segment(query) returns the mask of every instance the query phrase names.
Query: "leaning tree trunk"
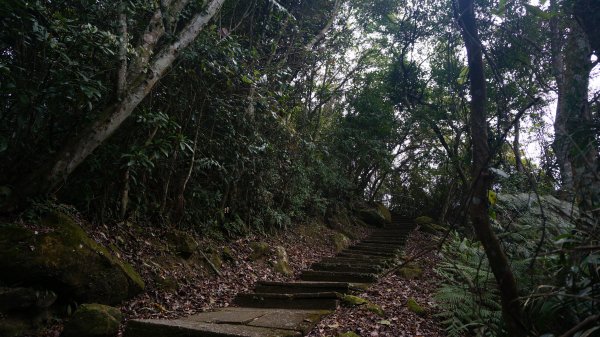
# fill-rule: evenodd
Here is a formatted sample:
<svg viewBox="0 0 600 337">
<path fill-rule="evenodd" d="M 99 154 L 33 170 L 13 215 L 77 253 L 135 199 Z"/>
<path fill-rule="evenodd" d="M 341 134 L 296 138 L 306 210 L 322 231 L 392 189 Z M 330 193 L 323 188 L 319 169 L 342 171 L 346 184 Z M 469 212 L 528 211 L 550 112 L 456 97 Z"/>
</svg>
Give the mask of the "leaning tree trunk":
<svg viewBox="0 0 600 337">
<path fill-rule="evenodd" d="M 15 207 L 26 198 L 49 193 L 57 188 L 75 169 L 131 115 L 134 110 L 151 91 L 158 81 L 162 78 L 181 52 L 193 42 L 206 25 L 222 6 L 225 0 L 211 0 L 203 11 L 193 16 L 177 35 L 174 41 L 159 50 L 154 49 L 165 32 L 162 20 L 169 17 L 168 13 L 162 13 L 160 9 L 154 14 L 146 31 L 143 36 L 140 55 L 132 65 L 128 78 L 128 86 L 123 89 L 122 96 L 107 108 L 103 112 L 90 126 L 74 138 L 61 150 L 57 154 L 50 163 L 22 181 L 14 190 L 19 194 L 9 205 L 5 205 L 5 209 Z M 168 0 L 161 3 L 171 5 L 171 11 L 178 15 L 189 1 L 182 0 L 173 2 Z M 149 55 L 156 55 L 152 59 Z"/>
<path fill-rule="evenodd" d="M 488 142 L 486 114 L 485 110 L 486 102 L 486 87 L 482 51 L 474 11 L 473 0 L 458 0 L 458 9 L 457 16 L 467 51 L 470 81 L 471 105 L 470 127 L 471 131 L 473 156 L 472 174 L 473 178 L 470 206 L 470 213 L 475 233 L 483 246 L 500 291 L 503 317 L 506 324 L 509 335 L 514 337 L 527 336 L 527 332 L 521 321 L 522 313 L 516 281 L 508 260 L 491 226 L 488 213 L 487 200 L 488 189 L 491 182 L 491 178 L 488 168 L 490 153 Z"/>
</svg>

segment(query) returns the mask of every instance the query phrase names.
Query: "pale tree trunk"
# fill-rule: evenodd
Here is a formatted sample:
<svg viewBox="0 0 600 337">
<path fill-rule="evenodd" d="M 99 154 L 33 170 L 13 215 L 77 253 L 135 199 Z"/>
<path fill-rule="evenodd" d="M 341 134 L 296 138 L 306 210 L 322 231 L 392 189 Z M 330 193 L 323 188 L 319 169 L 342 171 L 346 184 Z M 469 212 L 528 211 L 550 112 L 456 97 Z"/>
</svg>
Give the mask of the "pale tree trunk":
<svg viewBox="0 0 600 337">
<path fill-rule="evenodd" d="M 471 106 L 470 124 L 472 141 L 473 157 L 472 174 L 473 178 L 472 191 L 470 203 L 470 213 L 475 233 L 482 244 L 500 291 L 503 317 L 506 324 L 509 335 L 515 337 L 527 336 L 527 332 L 521 321 L 523 316 L 516 281 L 508 260 L 500 243 L 491 226 L 488 213 L 487 200 L 487 192 L 491 182 L 491 176 L 488 170 L 488 163 L 490 159 L 490 152 L 488 142 L 486 114 L 486 86 L 482 52 L 473 5 L 473 0 L 458 0 L 457 18 L 459 23 L 467 51 L 470 82 Z"/>
<path fill-rule="evenodd" d="M 333 7 L 331 15 L 323 28 L 319 32 L 305 47 L 306 50 L 310 51 L 325 37 L 327 33 L 331 28 L 337 17 L 340 10 L 341 0 L 336 0 Z"/>
<path fill-rule="evenodd" d="M 517 171 L 517 172 L 522 173 L 524 172 L 524 168 L 523 166 L 520 148 L 520 121 L 521 120 L 517 119 L 514 124 L 514 131 L 513 150 L 515 158 L 515 167 Z"/>
<path fill-rule="evenodd" d="M 207 4 L 202 12 L 195 14 L 176 36 L 175 40 L 158 50 L 154 50 L 165 31 L 163 24 L 165 16 L 177 18 L 182 10 L 189 1 L 183 0 L 178 1 L 162 0 L 160 8 L 155 13 L 151 19 L 147 29 L 142 38 L 140 57 L 134 61 L 127 77 L 128 86 L 124 89 L 122 97 L 105 109 L 89 127 L 81 132 L 66 145 L 46 167 L 29 177 L 16 189 L 21 199 L 50 192 L 54 190 L 103 142 L 130 116 L 133 111 L 151 91 L 183 50 L 191 44 L 215 14 L 219 11 L 225 0 L 212 0 Z"/>
<path fill-rule="evenodd" d="M 557 92 L 557 102 L 554 125 L 554 131 L 555 139 L 552 145 L 556 158 L 560 173 L 562 194 L 564 199 L 572 199 L 574 191 L 573 174 L 571 163 L 568 157 L 569 147 L 568 136 L 566 130 L 566 120 L 564 110 L 564 76 L 563 43 L 562 30 L 560 27 L 560 16 L 555 16 L 550 19 L 551 41 L 551 50 L 552 72 L 556 82 Z M 550 5 L 552 11 L 558 11 L 558 6 L 555 0 L 551 0 Z"/>
<path fill-rule="evenodd" d="M 598 147 L 595 139 L 596 135 L 588 100 L 588 93 L 589 79 L 592 66 L 590 59 L 591 50 L 588 39 L 577 21 L 572 20 L 571 29 L 567 38 L 564 53 L 564 86 L 559 94 L 562 98 L 561 121 L 564 123 L 562 133 L 566 135 L 561 141 L 569 145 L 568 157 L 572 167 L 575 193 L 578 199 L 578 204 L 585 210 L 592 211 L 600 206 L 600 183 L 598 162 Z"/>
</svg>

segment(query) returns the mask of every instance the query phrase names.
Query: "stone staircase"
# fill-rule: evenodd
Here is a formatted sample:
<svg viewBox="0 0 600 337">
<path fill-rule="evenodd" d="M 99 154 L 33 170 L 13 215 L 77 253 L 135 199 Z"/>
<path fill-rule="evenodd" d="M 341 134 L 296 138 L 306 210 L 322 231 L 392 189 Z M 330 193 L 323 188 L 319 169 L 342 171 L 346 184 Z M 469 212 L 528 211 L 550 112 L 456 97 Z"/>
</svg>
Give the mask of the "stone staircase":
<svg viewBox="0 0 600 337">
<path fill-rule="evenodd" d="M 305 336 L 323 317 L 337 308 L 343 295 L 358 290 L 367 288 L 371 283 L 375 282 L 380 274 L 398 262 L 398 256 L 406 238 L 415 225 L 408 219 L 393 214 L 392 223 L 374 230 L 367 238 L 332 257 L 325 258 L 311 266 L 311 270 L 307 270 L 301 273 L 299 280 L 291 282 L 280 282 L 260 281 L 251 293 L 240 294 L 233 300 L 236 306 L 198 314 L 184 318 L 172 320 L 149 319 L 129 321 L 123 337 L 274 337 Z"/>
</svg>

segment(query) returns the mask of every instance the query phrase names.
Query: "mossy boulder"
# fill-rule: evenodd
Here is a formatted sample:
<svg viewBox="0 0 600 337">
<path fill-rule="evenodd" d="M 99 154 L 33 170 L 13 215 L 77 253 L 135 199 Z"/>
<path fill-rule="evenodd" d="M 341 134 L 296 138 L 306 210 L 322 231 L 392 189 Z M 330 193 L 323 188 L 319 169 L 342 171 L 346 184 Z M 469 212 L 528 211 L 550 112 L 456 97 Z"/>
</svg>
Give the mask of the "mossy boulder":
<svg viewBox="0 0 600 337">
<path fill-rule="evenodd" d="M 447 229 L 443 226 L 433 223 L 429 223 L 431 224 L 428 224 L 421 226 L 421 230 L 424 232 L 435 235 L 446 232 Z"/>
<path fill-rule="evenodd" d="M 409 264 L 397 270 L 395 273 L 397 275 L 404 279 L 418 279 L 422 277 L 423 273 L 423 271 L 421 267 L 415 264 Z"/>
<path fill-rule="evenodd" d="M 367 304 L 370 302 L 369 301 L 363 298 L 357 296 L 351 295 L 349 295 L 345 294 L 347 295 L 343 295 L 342 299 L 341 299 L 344 304 L 350 306 L 354 306 Z"/>
<path fill-rule="evenodd" d="M 427 216 L 420 216 L 416 218 L 415 219 L 415 223 L 418 225 L 425 225 L 433 223 L 434 221 L 431 217 Z"/>
<path fill-rule="evenodd" d="M 375 204 L 375 206 L 360 209 L 357 213 L 358 217 L 366 223 L 370 225 L 377 226 L 381 227 L 387 223 L 391 222 L 391 214 L 385 206 L 381 204 Z"/>
<path fill-rule="evenodd" d="M 194 240 L 193 236 L 186 232 L 177 230 L 173 230 L 166 235 L 168 241 L 170 249 L 179 256 L 185 259 L 190 258 L 196 250 L 198 246 L 197 242 Z"/>
<path fill-rule="evenodd" d="M 387 223 L 391 223 L 392 219 L 392 216 L 390 211 L 386 206 L 381 203 L 375 203 L 375 206 L 380 214 L 382 215 L 386 222 Z"/>
<path fill-rule="evenodd" d="M 252 251 L 250 255 L 250 259 L 255 261 L 263 258 L 267 256 L 271 250 L 269 245 L 267 243 L 263 242 L 253 242 L 249 244 Z"/>
<path fill-rule="evenodd" d="M 341 204 L 333 203 L 327 207 L 325 214 L 325 221 L 327 226 L 332 229 L 337 230 L 342 230 L 350 225 L 352 222 L 350 218 L 347 213 L 347 211 Z"/>
<path fill-rule="evenodd" d="M 99 304 L 83 304 L 74 313 L 65 326 L 62 337 L 115 337 L 118 335 L 119 325 L 123 318 L 121 312 L 116 308 Z"/>
<path fill-rule="evenodd" d="M 276 246 L 275 249 L 276 259 L 273 266 L 275 271 L 279 273 L 284 275 L 289 276 L 293 275 L 293 271 L 289 263 L 288 257 L 284 247 L 280 246 Z"/>
<path fill-rule="evenodd" d="M 349 246 L 351 242 L 349 238 L 345 235 L 341 233 L 337 232 L 332 236 L 332 242 L 337 253 L 341 251 Z"/>
<path fill-rule="evenodd" d="M 422 316 L 426 314 L 426 309 L 419 305 L 414 298 L 409 298 L 406 305 L 409 310 L 414 313 L 420 316 Z"/>
<path fill-rule="evenodd" d="M 236 259 L 234 252 L 228 247 L 223 247 L 221 255 L 223 260 L 229 262 L 234 262 Z"/>
<path fill-rule="evenodd" d="M 382 307 L 378 305 L 373 303 L 368 303 L 365 308 L 369 311 L 383 318 L 384 316 L 385 318 L 385 312 Z"/>
<path fill-rule="evenodd" d="M 14 224 L 0 225 L 0 281 L 8 286 L 15 285 L 37 288 L 42 287 L 53 291 L 64 300 L 73 300 L 79 302 L 95 302 L 111 304 L 120 302 L 141 292 L 144 288 L 144 282 L 131 266 L 115 257 L 104 247 L 92 240 L 78 224 L 69 216 L 55 211 L 46 215 L 41 221 L 44 231 L 39 231 Z"/>
</svg>

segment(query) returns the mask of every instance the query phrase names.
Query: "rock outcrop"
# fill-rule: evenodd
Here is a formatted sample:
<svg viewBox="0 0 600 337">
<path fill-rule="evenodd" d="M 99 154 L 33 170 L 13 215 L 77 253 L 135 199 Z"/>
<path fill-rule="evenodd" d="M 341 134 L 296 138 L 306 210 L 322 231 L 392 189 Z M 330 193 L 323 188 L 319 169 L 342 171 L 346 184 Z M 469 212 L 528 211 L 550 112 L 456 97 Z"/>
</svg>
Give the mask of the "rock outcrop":
<svg viewBox="0 0 600 337">
<path fill-rule="evenodd" d="M 65 326 L 62 337 L 115 337 L 118 335 L 119 325 L 123 318 L 121 312 L 116 308 L 99 304 L 83 304 L 74 313 Z"/>
<path fill-rule="evenodd" d="M 144 282 L 130 265 L 110 254 L 108 250 L 90 238 L 74 219 L 62 213 L 52 212 L 42 219 L 39 229 L 28 228 L 15 224 L 7 224 L 0 226 L 0 282 L 9 286 L 15 285 L 36 288 L 41 287 L 55 292 L 62 301 L 75 301 L 79 303 L 94 302 L 109 304 L 118 303 L 141 292 L 144 288 Z"/>
</svg>

